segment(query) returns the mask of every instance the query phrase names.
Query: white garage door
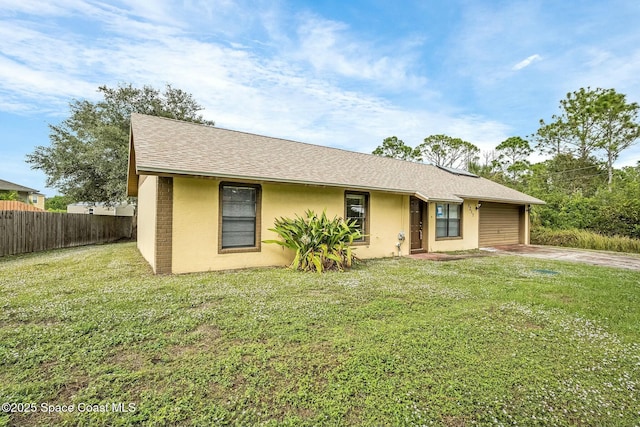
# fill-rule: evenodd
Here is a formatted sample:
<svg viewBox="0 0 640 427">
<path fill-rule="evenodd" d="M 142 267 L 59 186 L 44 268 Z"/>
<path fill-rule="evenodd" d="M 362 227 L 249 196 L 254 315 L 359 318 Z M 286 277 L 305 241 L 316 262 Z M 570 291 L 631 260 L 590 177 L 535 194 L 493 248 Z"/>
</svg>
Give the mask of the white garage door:
<svg viewBox="0 0 640 427">
<path fill-rule="evenodd" d="M 520 216 L 521 207 L 516 205 L 483 202 L 480 209 L 479 230 L 479 247 L 488 247 L 500 245 L 516 244 L 520 243 Z"/>
</svg>

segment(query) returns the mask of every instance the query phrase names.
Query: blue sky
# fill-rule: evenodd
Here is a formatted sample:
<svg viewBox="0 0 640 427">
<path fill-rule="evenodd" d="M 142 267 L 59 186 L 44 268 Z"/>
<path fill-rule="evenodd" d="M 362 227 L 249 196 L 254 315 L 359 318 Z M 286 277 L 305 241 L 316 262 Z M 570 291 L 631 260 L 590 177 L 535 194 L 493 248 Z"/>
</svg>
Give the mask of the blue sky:
<svg viewBox="0 0 640 427">
<path fill-rule="evenodd" d="M 510 136 L 528 136 L 537 130 L 540 119 L 550 119 L 567 93 L 585 86 L 611 88 L 627 95 L 628 101 L 640 102 L 640 3 L 636 0 L 582 1 L 392 1 L 384 0 L 337 1 L 129 0 L 107 2 L 71 0 L 46 1 L 0 0 L 0 177 L 54 195 L 57 190 L 45 188 L 45 176 L 23 161 L 36 145 L 49 145 L 48 124 L 57 124 L 68 115 L 68 102 L 73 99 L 98 99 L 97 86 L 130 83 L 161 88 L 167 83 L 189 92 L 205 107 L 204 116 L 215 121 L 217 126 L 370 153 L 386 137 L 395 135 L 414 147 L 429 135 L 442 133 L 469 141 L 488 151 Z M 640 145 L 624 152 L 617 166 L 634 165 L 640 158 Z"/>
</svg>

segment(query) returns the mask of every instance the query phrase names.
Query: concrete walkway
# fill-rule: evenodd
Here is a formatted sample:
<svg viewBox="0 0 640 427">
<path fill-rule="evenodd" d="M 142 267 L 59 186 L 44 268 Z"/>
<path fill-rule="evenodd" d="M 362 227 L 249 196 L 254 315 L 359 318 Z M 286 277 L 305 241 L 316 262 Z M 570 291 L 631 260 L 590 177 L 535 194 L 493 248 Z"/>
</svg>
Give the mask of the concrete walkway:
<svg viewBox="0 0 640 427">
<path fill-rule="evenodd" d="M 640 271 L 640 255 L 618 253 L 616 252 L 588 250 L 535 245 L 510 245 L 506 246 L 498 246 L 494 248 L 486 248 L 482 250 L 499 255 L 503 254 L 514 255 L 518 255 L 535 258 L 579 262 L 595 265 L 606 266 L 618 268 L 622 268 Z"/>
</svg>

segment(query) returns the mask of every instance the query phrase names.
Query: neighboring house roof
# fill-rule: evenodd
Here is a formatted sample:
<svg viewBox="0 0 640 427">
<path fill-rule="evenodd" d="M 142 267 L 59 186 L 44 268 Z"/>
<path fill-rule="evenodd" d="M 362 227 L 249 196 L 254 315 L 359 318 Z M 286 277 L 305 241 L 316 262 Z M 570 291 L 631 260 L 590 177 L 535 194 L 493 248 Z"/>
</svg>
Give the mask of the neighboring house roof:
<svg viewBox="0 0 640 427">
<path fill-rule="evenodd" d="M 0 211 L 25 211 L 44 212 L 44 210 L 29 204 L 23 202 L 17 201 L 10 201 L 0 200 Z"/>
<path fill-rule="evenodd" d="M 131 119 L 129 179 L 129 195 L 137 195 L 137 174 L 166 174 L 208 176 L 224 179 L 239 178 L 250 180 L 320 185 L 395 192 L 415 195 L 425 200 L 460 202 L 465 198 L 523 204 L 544 204 L 541 200 L 483 178 L 460 175 L 429 165 L 288 140 L 270 137 L 152 116 L 132 114 Z"/>
<path fill-rule="evenodd" d="M 0 191 L 12 191 L 32 193 L 38 193 L 38 190 L 37 190 L 19 185 L 5 180 L 0 179 Z"/>
</svg>

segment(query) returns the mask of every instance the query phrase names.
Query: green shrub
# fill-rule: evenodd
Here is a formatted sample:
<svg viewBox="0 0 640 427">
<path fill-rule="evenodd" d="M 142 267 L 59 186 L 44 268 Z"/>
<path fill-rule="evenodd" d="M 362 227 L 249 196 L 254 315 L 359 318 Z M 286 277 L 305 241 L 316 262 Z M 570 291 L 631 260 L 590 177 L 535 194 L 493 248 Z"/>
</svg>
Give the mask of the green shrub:
<svg viewBox="0 0 640 427">
<path fill-rule="evenodd" d="M 350 267 L 356 258 L 351 247 L 353 241 L 362 237 L 361 233 L 355 226 L 355 221 L 349 222 L 337 217 L 328 220 L 325 211 L 318 217 L 313 210 L 306 210 L 304 218 L 296 215 L 295 219 L 280 217 L 275 220 L 274 228 L 270 229 L 279 235 L 280 240 L 265 240 L 264 243 L 274 243 L 293 250 L 296 254 L 290 268 L 308 271 L 343 270 Z"/>
<path fill-rule="evenodd" d="M 7 192 L 3 191 L 1 192 L 0 193 L 0 200 L 14 201 L 18 200 L 18 193 L 15 191 L 9 191 Z"/>
<path fill-rule="evenodd" d="M 553 230 L 549 228 L 541 227 L 534 227 L 531 232 L 531 243 L 536 244 L 566 247 L 623 252 L 640 253 L 640 239 L 635 239 L 624 236 L 607 236 L 591 231 L 575 229 L 563 230 Z"/>
</svg>

